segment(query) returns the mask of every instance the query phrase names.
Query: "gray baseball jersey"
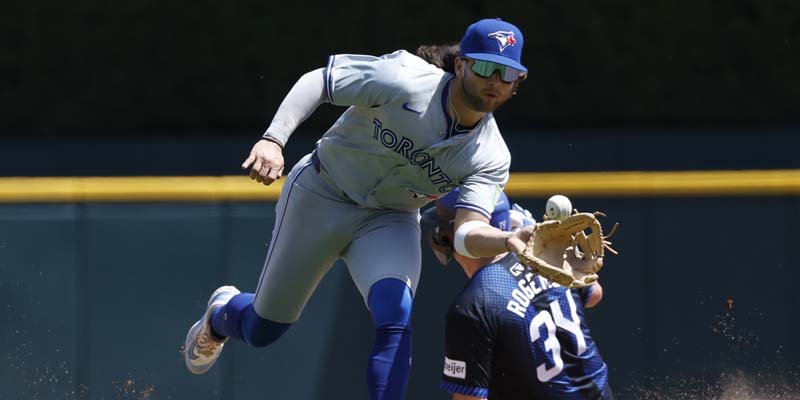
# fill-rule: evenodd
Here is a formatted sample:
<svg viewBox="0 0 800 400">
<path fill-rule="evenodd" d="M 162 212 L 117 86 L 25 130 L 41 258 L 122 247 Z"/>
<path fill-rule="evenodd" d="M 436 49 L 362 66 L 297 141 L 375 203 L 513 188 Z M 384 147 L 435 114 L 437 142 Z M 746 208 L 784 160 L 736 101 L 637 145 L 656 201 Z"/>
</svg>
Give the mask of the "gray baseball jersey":
<svg viewBox="0 0 800 400">
<path fill-rule="evenodd" d="M 452 76 L 403 50 L 381 57 L 350 55 L 332 56 L 325 71 L 326 95 L 330 103 L 350 106 L 318 142 L 316 158 L 308 155 L 298 162 L 288 175 L 276 208 L 276 221 L 269 250 L 254 301 L 255 310 L 263 318 L 286 323 L 295 322 L 319 282 L 336 260 L 343 259 L 366 302 L 372 284 L 382 279 L 391 278 L 402 280 L 414 291 L 419 280 L 421 261 L 419 207 L 459 186 L 460 194 L 456 207 L 467 207 L 489 217 L 508 178 L 510 155 L 491 114 L 487 114 L 474 128 L 458 132 L 457 124 L 448 117 L 448 90 Z"/>
<path fill-rule="evenodd" d="M 460 204 L 490 216 L 497 198 L 508 178 L 510 155 L 492 115 L 488 114 L 470 131 L 459 135 L 447 112 L 450 79 L 452 75 L 405 51 L 398 51 L 381 57 L 357 55 L 339 55 L 330 57 L 325 73 L 327 98 L 332 104 L 351 106 L 322 137 L 318 144 L 320 157 L 328 175 L 354 201 L 363 207 L 414 210 L 461 185 Z"/>
</svg>

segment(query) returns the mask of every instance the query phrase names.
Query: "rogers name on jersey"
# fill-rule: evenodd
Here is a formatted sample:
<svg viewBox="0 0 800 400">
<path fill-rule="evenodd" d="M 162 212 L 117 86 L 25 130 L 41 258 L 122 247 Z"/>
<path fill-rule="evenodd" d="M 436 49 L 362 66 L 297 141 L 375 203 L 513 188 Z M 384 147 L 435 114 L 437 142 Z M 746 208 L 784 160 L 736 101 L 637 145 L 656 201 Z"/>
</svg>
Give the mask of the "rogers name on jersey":
<svg viewBox="0 0 800 400">
<path fill-rule="evenodd" d="M 547 279 L 530 272 L 525 273 L 525 268 L 521 263 L 517 263 L 509 269 L 513 276 L 519 277 L 517 284 L 519 286 L 513 290 L 511 294 L 512 299 L 510 299 L 507 305 L 507 309 L 521 318 L 525 318 L 526 310 L 535 296 L 545 290 L 555 287 L 560 287 L 560 285 Z"/>
<path fill-rule="evenodd" d="M 382 123 L 378 118 L 373 119 L 374 127 L 374 131 L 373 138 L 378 141 L 385 147 L 395 151 L 409 161 L 412 165 L 416 165 L 426 171 L 431 183 L 437 186 L 440 193 L 448 193 L 458 186 L 452 180 L 440 167 L 435 165 L 436 159 L 421 149 L 415 149 L 415 143 L 410 139 L 404 136 L 398 139 L 398 135 L 390 129 L 384 129 Z"/>
</svg>

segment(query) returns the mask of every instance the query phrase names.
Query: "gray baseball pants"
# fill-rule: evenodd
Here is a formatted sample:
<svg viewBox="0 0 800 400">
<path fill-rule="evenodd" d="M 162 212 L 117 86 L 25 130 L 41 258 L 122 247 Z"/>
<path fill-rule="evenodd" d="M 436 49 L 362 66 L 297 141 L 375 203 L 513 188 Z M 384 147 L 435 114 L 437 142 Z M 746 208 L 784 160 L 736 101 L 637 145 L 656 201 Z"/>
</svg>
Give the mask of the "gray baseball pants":
<svg viewBox="0 0 800 400">
<path fill-rule="evenodd" d="M 295 323 L 313 292 L 335 261 L 342 259 L 365 301 L 373 284 L 385 278 L 394 278 L 405 282 L 414 293 L 420 277 L 421 259 L 419 212 L 364 208 L 351 201 L 325 174 L 324 167 L 312 159 L 312 153 L 301 159 L 293 168 L 286 179 L 276 209 L 276 219 L 268 252 L 254 300 L 254 309 L 260 317 L 282 323 Z"/>
</svg>

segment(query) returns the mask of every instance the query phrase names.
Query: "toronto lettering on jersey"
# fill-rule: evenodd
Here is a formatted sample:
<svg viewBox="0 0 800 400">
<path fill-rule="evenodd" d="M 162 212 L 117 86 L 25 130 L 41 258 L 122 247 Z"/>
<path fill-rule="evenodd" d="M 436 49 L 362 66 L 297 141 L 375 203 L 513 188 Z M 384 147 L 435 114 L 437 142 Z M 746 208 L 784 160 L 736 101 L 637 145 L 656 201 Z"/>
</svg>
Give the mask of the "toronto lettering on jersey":
<svg viewBox="0 0 800 400">
<path fill-rule="evenodd" d="M 404 136 L 399 137 L 396 133 L 389 129 L 384 129 L 381 121 L 376 118 L 373 120 L 374 126 L 374 131 L 373 138 L 378 141 L 384 146 L 396 152 L 408 160 L 411 164 L 416 165 L 425 170 L 434 185 L 443 185 L 438 187 L 439 193 L 448 193 L 458 186 L 442 171 L 440 167 L 436 166 L 436 161 L 434 157 L 420 149 L 415 149 L 415 145 L 412 140 Z"/>
<path fill-rule="evenodd" d="M 526 310 L 535 296 L 544 290 L 560 286 L 556 283 L 548 280 L 532 273 L 528 272 L 523 275 L 525 267 L 518 263 L 510 268 L 512 275 L 519 278 L 517 284 L 518 288 L 513 289 L 510 300 L 507 305 L 507 309 L 521 318 L 525 318 Z"/>
</svg>

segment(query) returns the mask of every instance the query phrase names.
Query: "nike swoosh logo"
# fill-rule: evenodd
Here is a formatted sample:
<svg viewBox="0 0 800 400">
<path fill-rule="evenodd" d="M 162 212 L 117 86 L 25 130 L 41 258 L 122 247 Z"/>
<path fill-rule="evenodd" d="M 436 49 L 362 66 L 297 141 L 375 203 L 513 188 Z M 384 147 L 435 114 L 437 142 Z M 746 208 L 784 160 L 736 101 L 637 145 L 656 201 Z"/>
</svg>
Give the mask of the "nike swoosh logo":
<svg viewBox="0 0 800 400">
<path fill-rule="evenodd" d="M 407 102 L 403 104 L 402 107 L 404 110 L 408 111 L 421 115 L 422 113 L 423 112 L 419 111 L 413 109 L 409 107 L 409 102 Z"/>
</svg>

